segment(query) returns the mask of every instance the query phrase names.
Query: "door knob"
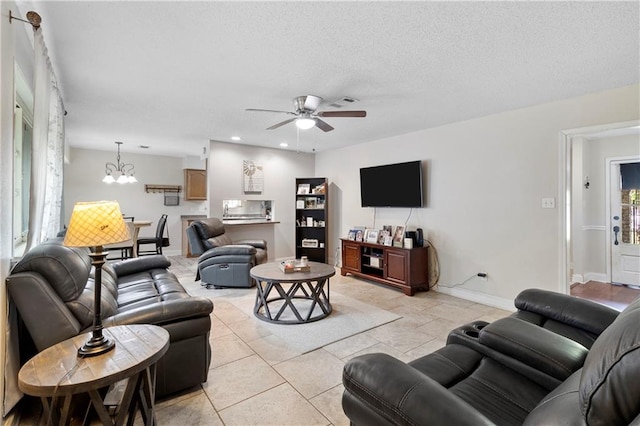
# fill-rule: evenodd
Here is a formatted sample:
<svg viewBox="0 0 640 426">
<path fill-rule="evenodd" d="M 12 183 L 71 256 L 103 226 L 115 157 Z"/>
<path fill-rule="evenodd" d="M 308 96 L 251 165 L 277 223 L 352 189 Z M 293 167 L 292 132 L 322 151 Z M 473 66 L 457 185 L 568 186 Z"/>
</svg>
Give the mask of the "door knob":
<svg viewBox="0 0 640 426">
<path fill-rule="evenodd" d="M 619 226 L 615 226 L 613 227 L 614 235 L 614 245 L 619 245 L 618 238 L 618 232 L 620 231 L 620 227 Z"/>
</svg>

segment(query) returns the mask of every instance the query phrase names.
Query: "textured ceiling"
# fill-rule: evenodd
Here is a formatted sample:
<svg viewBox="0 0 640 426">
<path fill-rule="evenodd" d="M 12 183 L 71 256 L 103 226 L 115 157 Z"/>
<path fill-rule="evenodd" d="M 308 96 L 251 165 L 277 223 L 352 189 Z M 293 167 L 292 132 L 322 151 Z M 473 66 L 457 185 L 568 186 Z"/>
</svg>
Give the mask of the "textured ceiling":
<svg viewBox="0 0 640 426">
<path fill-rule="evenodd" d="M 22 11 L 32 8 L 42 15 L 42 27 L 67 108 L 67 139 L 71 146 L 111 150 L 115 141 L 124 141 L 123 151 L 142 152 L 138 145 L 150 145 L 149 153 L 168 155 L 198 155 L 210 139 L 231 142 L 231 135 L 242 136 L 242 144 L 278 147 L 279 142 L 289 142 L 289 149 L 322 151 L 508 110 L 637 83 L 639 79 L 640 2 L 135 2 L 129 1 L 18 2 Z M 293 123 L 270 131 L 264 129 L 289 117 L 272 113 L 244 112 L 245 108 L 292 110 L 294 96 L 315 94 L 331 101 L 348 95 L 361 101 L 346 109 L 367 109 L 367 118 L 326 118 L 335 130 L 326 134 L 316 128 L 298 133 Z"/>
</svg>

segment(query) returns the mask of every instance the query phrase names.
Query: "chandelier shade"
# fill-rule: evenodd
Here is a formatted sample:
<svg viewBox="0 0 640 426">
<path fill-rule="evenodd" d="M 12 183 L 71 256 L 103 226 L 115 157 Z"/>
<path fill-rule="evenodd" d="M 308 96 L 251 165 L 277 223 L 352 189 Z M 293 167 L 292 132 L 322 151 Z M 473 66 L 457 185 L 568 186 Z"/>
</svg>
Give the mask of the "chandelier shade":
<svg viewBox="0 0 640 426">
<path fill-rule="evenodd" d="M 115 164 L 111 162 L 107 162 L 105 166 L 105 175 L 102 181 L 109 184 L 115 182 L 121 184 L 138 182 L 135 176 L 135 168 L 133 164 L 121 162 L 120 151 L 120 146 L 124 143 L 116 141 L 117 147 L 117 160 Z"/>
</svg>

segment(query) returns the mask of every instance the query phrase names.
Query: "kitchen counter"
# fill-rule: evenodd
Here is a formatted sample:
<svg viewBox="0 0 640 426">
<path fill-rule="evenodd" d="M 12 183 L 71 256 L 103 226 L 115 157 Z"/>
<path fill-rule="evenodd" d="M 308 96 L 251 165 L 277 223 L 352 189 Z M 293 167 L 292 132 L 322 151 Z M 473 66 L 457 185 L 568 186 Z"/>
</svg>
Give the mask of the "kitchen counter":
<svg viewBox="0 0 640 426">
<path fill-rule="evenodd" d="M 222 221 L 225 226 L 251 225 L 272 224 L 276 224 L 281 222 L 278 221 L 262 219 L 233 219 L 231 220 L 224 220 Z"/>
</svg>

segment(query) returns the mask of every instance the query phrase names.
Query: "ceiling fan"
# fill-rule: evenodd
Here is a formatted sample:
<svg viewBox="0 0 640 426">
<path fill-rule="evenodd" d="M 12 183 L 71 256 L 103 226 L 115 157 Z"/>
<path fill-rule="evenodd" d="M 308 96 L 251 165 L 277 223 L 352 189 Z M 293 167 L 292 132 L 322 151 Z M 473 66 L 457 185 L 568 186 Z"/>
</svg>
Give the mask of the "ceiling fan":
<svg viewBox="0 0 640 426">
<path fill-rule="evenodd" d="M 272 130 L 295 121 L 297 127 L 304 130 L 309 129 L 315 126 L 327 133 L 335 129 L 319 117 L 327 118 L 340 117 L 359 118 L 366 117 L 366 111 L 361 110 L 357 111 L 316 111 L 324 98 L 312 95 L 305 96 L 299 96 L 293 99 L 295 112 L 287 111 L 260 109 L 246 109 L 246 111 L 269 112 L 289 114 L 294 116 L 294 117 L 268 127 L 267 130 Z M 343 98 L 349 102 L 355 102 L 350 98 Z"/>
</svg>

